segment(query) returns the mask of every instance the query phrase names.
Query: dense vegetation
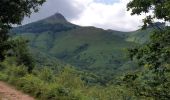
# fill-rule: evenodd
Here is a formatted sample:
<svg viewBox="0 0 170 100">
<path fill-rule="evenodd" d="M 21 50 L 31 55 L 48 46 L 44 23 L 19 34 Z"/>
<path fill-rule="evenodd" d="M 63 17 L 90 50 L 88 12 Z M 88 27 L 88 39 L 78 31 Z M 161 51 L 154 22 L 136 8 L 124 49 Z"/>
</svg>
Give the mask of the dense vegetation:
<svg viewBox="0 0 170 100">
<path fill-rule="evenodd" d="M 22 20 L 24 16 L 29 16 L 32 10 L 37 11 L 39 6 L 45 1 L 43 0 L 29 0 L 29 2 L 18 0 L 7 0 L 9 1 L 1 0 L 0 4 L 3 9 L 0 18 L 0 81 L 8 82 L 24 92 L 30 94 L 36 98 L 42 100 L 141 100 L 170 100 L 170 58 L 170 28 L 160 23 L 153 24 L 153 18 L 162 19 L 166 22 L 170 20 L 169 12 L 170 6 L 170 2 L 167 0 L 132 0 L 128 5 L 128 10 L 132 9 L 132 14 L 141 14 L 142 12 L 147 13 L 151 8 L 154 15 L 147 16 L 144 20 L 144 24 L 143 28 L 148 28 L 145 30 L 140 30 L 133 32 L 121 32 L 109 30 L 104 30 L 92 27 L 82 27 L 69 23 L 60 13 L 45 19 L 23 26 L 18 27 L 11 30 L 11 34 L 8 34 L 9 29 L 11 29 L 12 24 L 19 24 Z M 126 53 L 129 53 L 129 57 L 134 61 L 131 61 L 125 57 Z M 9 11 L 12 8 L 16 8 Z M 126 48 L 131 48 L 127 50 Z"/>
<path fill-rule="evenodd" d="M 125 69 L 128 73 L 129 70 L 133 70 L 137 69 L 137 68 L 134 63 L 131 62 L 126 56 L 126 48 L 129 48 L 134 46 L 138 44 L 137 40 L 145 42 L 146 41 L 145 37 L 149 37 L 149 35 L 147 35 L 147 31 L 140 32 L 142 31 L 138 30 L 138 32 L 136 32 L 128 33 L 109 30 L 105 30 L 93 27 L 82 27 L 74 25 L 65 20 L 65 19 L 62 15 L 58 13 L 54 15 L 39 21 L 26 25 L 12 29 L 14 30 L 11 31 L 17 34 L 13 36 L 19 37 L 23 37 L 29 40 L 29 45 L 32 50 L 32 52 L 36 57 L 37 59 L 41 60 L 41 57 L 37 57 L 37 53 L 37 52 L 41 52 L 41 56 L 43 54 L 49 57 L 44 56 L 42 60 L 46 58 L 54 60 L 50 58 L 54 58 L 62 62 L 64 62 L 73 66 L 80 70 L 84 70 L 95 74 L 101 77 L 103 77 L 104 81 L 109 81 L 113 79 L 113 78 L 117 76 L 117 74 L 125 73 Z M 139 40 L 139 38 L 143 36 L 138 35 L 142 32 L 144 36 L 143 39 Z M 58 27 L 58 25 L 61 25 L 62 23 L 63 27 Z M 37 29 L 41 30 L 41 32 L 37 32 Z M 68 30 L 68 26 L 73 27 L 69 29 Z M 45 25 L 45 28 L 40 26 Z M 41 66 L 42 64 L 43 63 L 39 61 Z M 132 36 L 132 33 L 136 34 Z M 147 29 L 150 30 L 152 29 Z"/>
<path fill-rule="evenodd" d="M 49 68 L 44 68 L 40 70 L 36 70 L 35 68 L 31 74 L 29 74 L 26 68 L 26 66 L 22 65 L 19 66 L 15 64 L 16 62 L 14 57 L 10 57 L 12 58 L 8 58 L 3 62 L 1 63 L 0 68 L 1 66 L 0 75 L 0 79 L 1 81 L 5 81 L 15 86 L 19 89 L 25 92 L 30 94 L 38 99 L 43 100 L 117 100 L 119 99 L 124 100 L 132 98 L 135 98 L 131 92 L 131 91 L 127 89 L 124 85 L 113 85 L 102 86 L 99 84 L 95 83 L 95 85 L 90 83 L 91 78 L 92 78 L 89 73 L 82 72 L 74 70 L 74 69 L 69 66 L 67 66 L 57 73 L 55 73 Z"/>
<path fill-rule="evenodd" d="M 12 49 L 13 43 L 14 42 L 9 39 L 9 35 L 8 33 L 11 28 L 13 24 L 20 24 L 22 20 L 25 16 L 29 16 L 32 12 L 36 12 L 38 9 L 38 7 L 40 4 L 41 6 L 44 1 L 45 3 L 45 0 L 31 0 L 27 1 L 21 0 L 15 1 L 17 0 L 1 0 L 0 3 L 0 13 L 1 11 L 0 16 L 0 61 L 4 60 L 8 50 L 11 49 Z"/>
<path fill-rule="evenodd" d="M 145 28 L 149 25 L 156 28 L 152 34 L 149 42 L 140 47 L 132 48 L 134 49 L 129 49 L 131 59 L 137 59 L 140 66 L 145 66 L 144 70 L 141 70 L 140 73 L 136 74 L 127 75 L 124 80 L 130 84 L 138 96 L 148 97 L 152 98 L 156 100 L 169 100 L 170 98 L 170 47 L 170 28 L 169 26 L 165 27 L 160 27 L 156 25 L 153 24 L 155 18 L 160 19 L 166 22 L 170 22 L 170 10 L 169 12 L 170 6 L 170 1 L 168 0 L 134 0 L 128 3 L 128 10 L 132 9 L 132 15 L 135 14 L 147 13 L 152 9 L 154 14 L 150 14 L 143 20 L 144 22 L 143 28 Z"/>
</svg>

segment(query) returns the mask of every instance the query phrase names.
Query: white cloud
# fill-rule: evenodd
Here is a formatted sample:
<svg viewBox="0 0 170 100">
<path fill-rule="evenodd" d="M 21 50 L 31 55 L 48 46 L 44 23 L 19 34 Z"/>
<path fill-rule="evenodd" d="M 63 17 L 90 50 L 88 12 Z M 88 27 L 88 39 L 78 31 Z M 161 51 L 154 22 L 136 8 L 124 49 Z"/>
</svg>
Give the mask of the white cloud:
<svg viewBox="0 0 170 100">
<path fill-rule="evenodd" d="M 106 29 L 111 29 L 123 31 L 131 31 L 139 29 L 139 25 L 140 27 L 142 25 L 142 21 L 143 17 L 141 16 L 132 16 L 129 14 L 131 13 L 126 11 L 126 6 L 129 1 L 130 0 L 121 0 L 118 2 L 111 4 L 107 4 L 96 2 L 92 1 L 94 0 L 89 0 L 90 2 L 85 5 L 85 8 L 83 12 L 79 15 L 79 18 L 72 19 L 71 22 L 79 25 L 86 26 L 94 26 Z M 76 0 L 79 1 L 81 1 L 80 0 Z M 81 0 L 82 1 L 84 0 Z"/>
</svg>

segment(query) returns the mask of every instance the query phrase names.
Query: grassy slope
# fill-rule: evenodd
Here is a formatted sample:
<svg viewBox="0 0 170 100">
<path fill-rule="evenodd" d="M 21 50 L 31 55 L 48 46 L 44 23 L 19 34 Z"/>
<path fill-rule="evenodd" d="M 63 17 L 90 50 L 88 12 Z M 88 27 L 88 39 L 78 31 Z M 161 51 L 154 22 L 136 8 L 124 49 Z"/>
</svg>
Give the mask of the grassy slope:
<svg viewBox="0 0 170 100">
<path fill-rule="evenodd" d="M 155 23 L 152 24 L 154 25 L 147 26 L 149 27 L 145 30 L 139 30 L 132 32 L 127 33 L 126 36 L 125 40 L 128 41 L 129 41 L 142 44 L 148 42 L 150 37 L 150 36 L 155 29 L 159 29 L 162 28 L 162 30 L 165 26 L 165 23 L 157 22 Z"/>
<path fill-rule="evenodd" d="M 125 57 L 125 53 L 124 49 L 132 46 L 136 44 L 133 43 L 124 41 L 124 38 L 118 36 L 104 30 L 91 27 L 88 27 L 84 28 L 79 28 L 73 29 L 69 31 L 66 31 L 58 33 L 58 32 L 54 33 L 50 32 L 44 32 L 40 34 L 30 33 L 21 34 L 25 37 L 29 38 L 31 47 L 35 49 L 57 58 L 65 62 L 73 65 L 79 67 L 77 68 L 93 71 L 97 73 L 104 73 L 106 70 L 108 74 L 109 73 L 117 72 L 117 70 L 123 69 L 125 68 L 121 68 L 126 64 L 127 61 Z"/>
<path fill-rule="evenodd" d="M 152 31 L 153 31 L 153 28 L 149 28 L 145 30 L 139 30 L 132 32 L 128 33 L 126 40 L 127 41 L 129 41 L 142 44 L 148 41 Z"/>
<path fill-rule="evenodd" d="M 111 31 L 111 30 L 108 31 L 97 28 L 91 27 L 80 27 L 72 24 L 68 22 L 64 19 L 60 17 L 62 19 L 55 18 L 55 16 L 52 16 L 48 18 L 37 22 L 36 22 L 23 26 L 16 28 L 13 31 L 21 34 L 17 34 L 17 35 L 26 37 L 26 38 L 30 40 L 30 45 L 32 49 L 33 53 L 35 51 L 43 53 L 45 55 L 49 55 L 44 57 L 48 58 L 50 60 L 51 58 L 60 59 L 57 61 L 62 61 L 66 63 L 68 63 L 77 67 L 77 68 L 100 74 L 110 75 L 110 74 L 114 75 L 117 73 L 123 72 L 130 69 L 135 69 L 131 63 L 125 56 L 126 53 L 124 49 L 135 45 L 137 44 L 133 41 L 137 42 L 132 38 L 138 37 L 136 38 L 140 38 L 141 34 L 145 33 L 140 31 L 139 31 L 131 33 L 127 33 L 115 31 Z M 43 58 L 40 59 L 43 61 Z"/>
</svg>

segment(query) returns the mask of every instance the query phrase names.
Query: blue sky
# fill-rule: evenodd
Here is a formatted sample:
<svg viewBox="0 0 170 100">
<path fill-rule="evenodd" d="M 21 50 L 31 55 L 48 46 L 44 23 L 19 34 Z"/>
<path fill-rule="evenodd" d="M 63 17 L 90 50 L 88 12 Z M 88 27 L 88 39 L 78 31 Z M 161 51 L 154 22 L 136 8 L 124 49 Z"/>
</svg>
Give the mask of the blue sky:
<svg viewBox="0 0 170 100">
<path fill-rule="evenodd" d="M 93 26 L 105 29 L 109 29 L 121 31 L 133 31 L 139 29 L 142 23 L 142 20 L 143 16 L 131 16 L 129 11 L 128 13 L 126 7 L 127 3 L 131 0 L 46 0 L 48 1 L 41 6 L 40 9 L 39 13 L 31 14 L 33 15 L 29 18 L 25 18 L 25 21 L 24 19 L 23 24 L 31 23 L 32 22 L 45 18 L 54 14 L 57 12 L 58 12 L 65 16 L 68 21 L 75 24 L 83 26 Z"/>
<path fill-rule="evenodd" d="M 119 1 L 120 0 L 95 0 L 93 1 L 98 2 L 106 4 L 112 4 Z"/>
</svg>

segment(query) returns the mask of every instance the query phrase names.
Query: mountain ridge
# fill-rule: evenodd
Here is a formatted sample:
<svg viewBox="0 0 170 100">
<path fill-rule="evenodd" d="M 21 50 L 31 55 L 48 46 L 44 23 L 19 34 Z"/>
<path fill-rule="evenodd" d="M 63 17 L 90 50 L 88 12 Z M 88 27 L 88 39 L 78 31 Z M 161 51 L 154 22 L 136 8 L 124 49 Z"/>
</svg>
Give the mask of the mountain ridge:
<svg viewBox="0 0 170 100">
<path fill-rule="evenodd" d="M 15 28 L 11 31 L 17 33 L 16 37 L 22 37 L 26 38 L 30 41 L 29 45 L 32 50 L 32 52 L 37 51 L 45 54 L 47 58 L 50 56 L 64 62 L 76 67 L 76 68 L 80 70 L 84 70 L 103 76 L 114 76 L 123 72 L 127 72 L 130 70 L 135 70 L 137 66 L 135 64 L 125 57 L 126 54 L 125 49 L 128 48 L 133 47 L 140 44 L 132 40 L 126 41 L 128 40 L 126 40 L 131 33 L 109 30 L 105 30 L 100 28 L 90 27 L 86 27 L 78 26 L 66 21 L 61 15 L 57 15 L 57 17 L 54 15 L 39 21 Z M 39 62 L 43 62 L 43 57 L 38 58 L 42 61 L 37 61 Z M 51 20 L 55 20 L 53 19 L 57 20 L 51 22 Z"/>
<path fill-rule="evenodd" d="M 55 13 L 55 14 L 48 17 L 35 22 L 30 23 L 22 26 L 16 27 L 12 30 L 12 33 L 37 33 L 39 34 L 43 32 L 52 32 L 52 33 L 65 31 L 69 31 L 73 29 L 79 28 L 83 28 L 96 29 L 107 31 L 106 33 L 111 33 L 118 36 L 122 38 L 124 38 L 125 41 L 139 43 L 141 44 L 147 42 L 149 38 L 150 34 L 147 33 L 150 33 L 152 31 L 152 27 L 150 26 L 145 30 L 140 30 L 140 29 L 135 31 L 129 32 L 123 32 L 115 30 L 110 30 L 112 29 L 105 30 L 101 28 L 97 28 L 93 26 L 85 26 L 87 27 L 80 26 L 73 24 L 66 19 L 63 15 L 59 13 Z M 154 23 L 157 25 L 161 25 L 161 26 L 165 23 Z"/>
<path fill-rule="evenodd" d="M 59 13 L 57 13 L 51 16 L 38 21 L 27 24 L 22 26 L 16 27 L 13 29 L 12 28 L 12 32 L 19 33 L 41 33 L 45 31 L 50 31 L 51 29 L 53 33 L 54 32 L 59 31 L 59 32 L 68 30 L 73 29 L 77 27 L 78 27 L 78 26 L 71 23 L 66 20 L 64 16 Z"/>
</svg>

